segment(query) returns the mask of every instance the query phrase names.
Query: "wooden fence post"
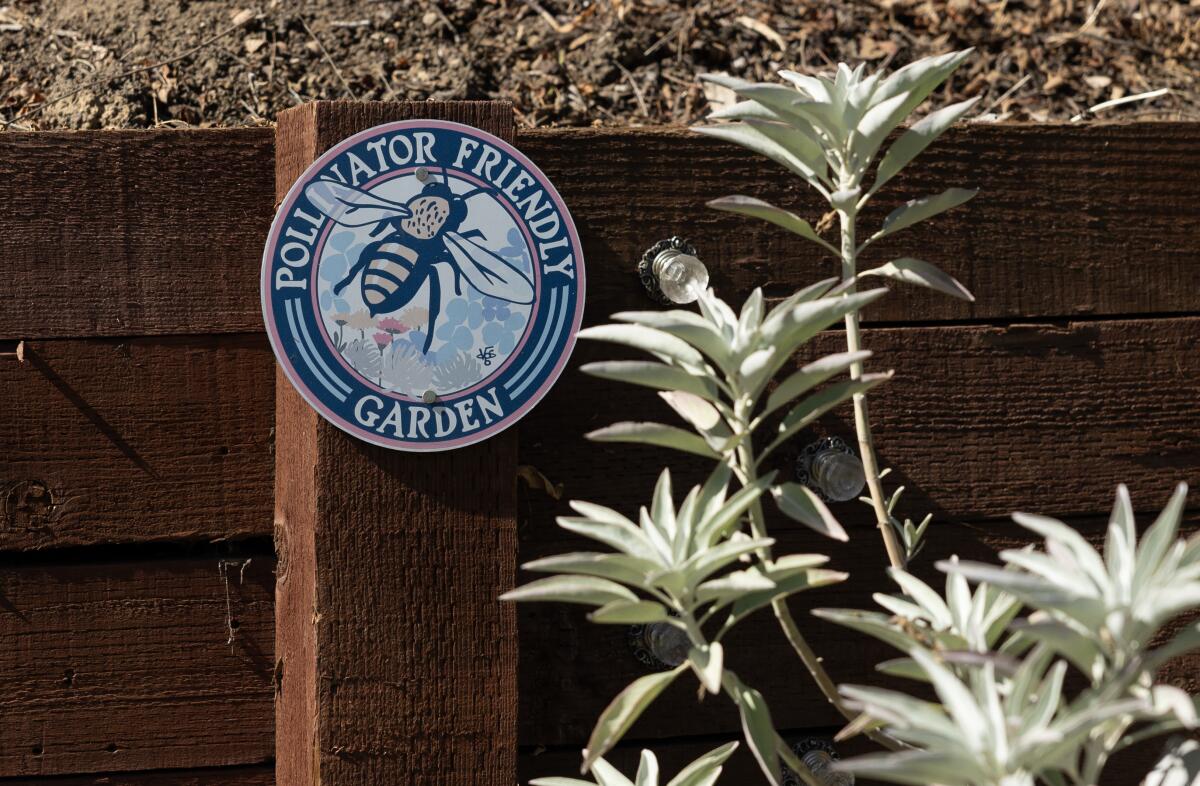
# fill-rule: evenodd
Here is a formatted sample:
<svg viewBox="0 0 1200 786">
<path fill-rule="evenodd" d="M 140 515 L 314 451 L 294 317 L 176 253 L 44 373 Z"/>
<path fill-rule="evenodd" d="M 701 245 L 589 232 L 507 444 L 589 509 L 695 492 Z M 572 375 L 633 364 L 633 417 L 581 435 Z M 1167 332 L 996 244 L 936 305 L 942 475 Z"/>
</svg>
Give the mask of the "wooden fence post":
<svg viewBox="0 0 1200 786">
<path fill-rule="evenodd" d="M 517 659 L 515 613 L 496 596 L 514 584 L 516 568 L 516 429 L 511 429 L 477 445 L 441 453 L 405 454 L 360 442 L 320 418 L 277 370 L 276 381 L 276 534 L 280 563 L 277 585 L 277 783 L 282 786 L 511 786 L 516 782 Z M 281 113 L 276 138 L 277 200 L 319 155 L 347 136 L 383 122 L 421 118 L 461 121 L 512 141 L 512 107 L 502 102 L 392 103 L 317 102 Z"/>
</svg>

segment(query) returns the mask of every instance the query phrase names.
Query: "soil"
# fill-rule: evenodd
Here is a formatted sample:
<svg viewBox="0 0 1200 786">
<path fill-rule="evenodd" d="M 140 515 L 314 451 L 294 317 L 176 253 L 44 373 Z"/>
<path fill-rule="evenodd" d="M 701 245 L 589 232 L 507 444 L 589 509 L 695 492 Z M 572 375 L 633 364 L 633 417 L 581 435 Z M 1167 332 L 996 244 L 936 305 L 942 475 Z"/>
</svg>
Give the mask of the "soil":
<svg viewBox="0 0 1200 786">
<path fill-rule="evenodd" d="M 894 67 L 924 55 L 975 45 L 978 53 L 949 83 L 940 99 L 981 94 L 980 112 L 994 119 L 1069 120 L 1096 103 L 1166 87 L 1171 94 L 1104 110 L 1102 118 L 1200 119 L 1200 0 L 691 0 L 403 0 L 399 2 L 332 0 L 18 0 L 0 8 L 0 129 L 250 125 L 269 123 L 277 112 L 296 103 L 323 98 L 390 99 L 508 99 L 525 126 L 683 124 L 695 122 L 724 97 L 696 81 L 699 73 L 714 71 L 765 80 L 781 67 L 820 72 L 840 60 Z"/>
</svg>

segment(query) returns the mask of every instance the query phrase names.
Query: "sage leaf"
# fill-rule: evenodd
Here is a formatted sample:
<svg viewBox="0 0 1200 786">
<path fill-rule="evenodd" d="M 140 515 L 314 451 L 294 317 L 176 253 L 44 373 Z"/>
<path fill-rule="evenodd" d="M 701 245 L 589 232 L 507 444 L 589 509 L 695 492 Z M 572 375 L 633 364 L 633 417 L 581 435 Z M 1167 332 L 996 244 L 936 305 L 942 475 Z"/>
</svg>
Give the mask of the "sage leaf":
<svg viewBox="0 0 1200 786">
<path fill-rule="evenodd" d="M 951 296 L 971 302 L 975 300 L 973 294 L 957 280 L 934 265 L 925 261 L 909 257 L 897 259 L 875 268 L 861 272 L 860 276 L 879 276 L 907 283 L 926 287 Z"/>
<path fill-rule="evenodd" d="M 808 487 L 798 483 L 788 482 L 772 488 L 771 492 L 779 509 L 787 516 L 830 538 L 844 542 L 848 540 L 848 535 L 823 501 Z"/>
<path fill-rule="evenodd" d="M 768 707 L 760 692 L 746 686 L 731 672 L 726 672 L 725 685 L 738 707 L 745 739 L 768 781 L 774 786 L 782 786 L 781 769 L 778 758 L 777 737 Z"/>
<path fill-rule="evenodd" d="M 553 601 L 602 606 L 613 601 L 636 601 L 637 597 L 627 588 L 612 581 L 595 577 L 574 576 L 556 576 L 538 580 L 512 590 L 501 595 L 500 599 L 507 601 Z"/>
<path fill-rule="evenodd" d="M 609 324 L 587 328 L 578 332 L 578 338 L 603 341 L 625 345 L 651 353 L 665 361 L 675 361 L 685 365 L 699 367 L 703 367 L 703 358 L 700 352 L 683 340 L 663 331 L 641 325 L 619 324 Z"/>
<path fill-rule="evenodd" d="M 581 372 L 597 377 L 666 391 L 681 390 L 711 401 L 719 400 L 719 394 L 715 384 L 706 378 L 692 374 L 678 367 L 647 361 L 606 361 L 586 364 L 580 367 Z"/>
<path fill-rule="evenodd" d="M 977 189 L 950 188 L 937 195 L 911 200 L 893 211 L 886 217 L 881 228 L 870 240 L 874 240 L 889 235 L 965 203 L 977 194 Z"/>
<path fill-rule="evenodd" d="M 720 692 L 722 683 L 724 652 L 720 642 L 713 642 L 702 647 L 692 647 L 689 651 L 688 660 L 701 683 L 708 692 L 715 695 Z"/>
<path fill-rule="evenodd" d="M 710 447 L 702 437 L 673 426 L 650 422 L 622 422 L 594 431 L 586 435 L 588 439 L 601 442 L 626 442 L 647 444 L 670 448 L 710 458 L 719 458 L 719 454 Z"/>
<path fill-rule="evenodd" d="M 637 600 L 639 601 L 614 601 L 605 605 L 588 615 L 590 621 L 601 624 L 622 624 L 627 625 L 657 623 L 668 619 L 667 609 L 655 601 Z"/>
<path fill-rule="evenodd" d="M 720 774 L 724 763 L 738 747 L 738 742 L 731 742 L 707 753 L 684 768 L 666 786 L 713 786 Z"/>
<path fill-rule="evenodd" d="M 584 755 L 583 772 L 587 771 L 619 741 L 642 713 L 688 666 L 685 662 L 672 670 L 643 676 L 626 687 L 602 712 L 590 737 Z"/>
<path fill-rule="evenodd" d="M 876 191 L 891 179 L 924 150 L 946 130 L 961 118 L 980 98 L 975 97 L 970 99 L 938 109 L 923 118 L 906 131 L 886 152 L 877 169 L 876 178 L 871 191 Z"/>
<path fill-rule="evenodd" d="M 763 412 L 764 416 L 773 412 L 827 379 L 843 372 L 856 362 L 861 362 L 871 356 L 871 351 L 859 351 L 838 353 L 826 356 L 804 366 L 786 378 L 768 395 L 767 402 Z"/>
<path fill-rule="evenodd" d="M 708 207 L 723 211 L 765 220 L 824 247 L 836 254 L 837 250 L 820 237 L 809 222 L 793 213 L 753 197 L 738 195 L 732 195 L 707 202 Z"/>
</svg>

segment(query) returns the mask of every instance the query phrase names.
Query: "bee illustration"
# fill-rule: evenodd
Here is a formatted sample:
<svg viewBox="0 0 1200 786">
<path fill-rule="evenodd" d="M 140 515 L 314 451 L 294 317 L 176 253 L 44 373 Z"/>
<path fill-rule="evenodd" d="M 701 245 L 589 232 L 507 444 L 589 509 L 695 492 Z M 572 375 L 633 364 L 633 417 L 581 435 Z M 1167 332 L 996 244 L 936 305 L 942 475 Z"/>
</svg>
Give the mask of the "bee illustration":
<svg viewBox="0 0 1200 786">
<path fill-rule="evenodd" d="M 461 279 L 486 296 L 516 304 L 532 304 L 534 297 L 533 284 L 522 272 L 500 256 L 475 241 L 485 235 L 478 229 L 458 233 L 468 214 L 468 199 L 491 192 L 483 187 L 455 195 L 443 170 L 441 183 L 430 179 L 418 194 L 401 204 L 337 182 L 320 180 L 306 186 L 305 195 L 318 210 L 340 225 L 354 227 L 381 224 L 370 233 L 372 238 L 346 276 L 333 287 L 336 296 L 359 277 L 362 298 L 372 317 L 397 311 L 414 299 L 427 281 L 429 288 L 429 322 L 423 352 L 429 351 L 442 303 L 440 278 L 435 266 L 444 264 L 453 272 L 455 293 L 462 296 Z"/>
</svg>

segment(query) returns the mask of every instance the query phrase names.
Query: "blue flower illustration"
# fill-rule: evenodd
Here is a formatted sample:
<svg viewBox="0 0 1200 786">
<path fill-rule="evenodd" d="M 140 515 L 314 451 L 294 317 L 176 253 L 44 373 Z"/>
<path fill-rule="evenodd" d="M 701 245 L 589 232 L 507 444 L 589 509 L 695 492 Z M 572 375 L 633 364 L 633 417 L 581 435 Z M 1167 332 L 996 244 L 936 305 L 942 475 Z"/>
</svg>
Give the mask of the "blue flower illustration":
<svg viewBox="0 0 1200 786">
<path fill-rule="evenodd" d="M 435 332 L 435 336 L 456 349 L 465 351 L 472 348 L 474 341 L 474 336 L 470 329 L 462 325 L 447 324 L 439 325 Z"/>
<path fill-rule="evenodd" d="M 468 304 L 466 298 L 458 297 L 449 301 L 445 306 L 442 313 L 442 322 L 447 325 L 458 325 L 462 323 L 467 319 L 468 309 Z"/>
<path fill-rule="evenodd" d="M 530 267 L 530 262 L 525 240 L 517 228 L 510 228 L 507 234 L 507 246 L 501 249 L 497 253 L 506 259 L 517 264 L 523 270 L 528 271 Z"/>
<path fill-rule="evenodd" d="M 467 323 L 472 330 L 477 329 L 484 323 L 483 310 L 483 305 L 479 302 L 473 301 L 469 304 Z"/>
<path fill-rule="evenodd" d="M 484 297 L 482 306 L 483 318 L 488 321 L 504 321 L 508 320 L 511 314 L 508 303 L 502 300 L 490 297 Z"/>
<path fill-rule="evenodd" d="M 346 313 L 351 310 L 347 301 L 340 297 L 335 297 L 329 289 L 321 292 L 319 300 L 321 309 L 323 313 L 338 312 Z"/>
</svg>

